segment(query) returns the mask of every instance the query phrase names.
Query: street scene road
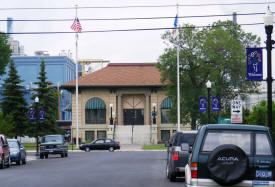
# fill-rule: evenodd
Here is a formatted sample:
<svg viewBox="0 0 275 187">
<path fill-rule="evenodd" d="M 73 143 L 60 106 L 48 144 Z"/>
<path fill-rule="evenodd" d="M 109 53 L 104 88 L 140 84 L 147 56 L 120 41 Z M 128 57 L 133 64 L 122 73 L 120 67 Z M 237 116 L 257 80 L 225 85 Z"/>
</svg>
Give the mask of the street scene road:
<svg viewBox="0 0 275 187">
<path fill-rule="evenodd" d="M 113 152 L 103 151 L 92 151 L 90 152 L 70 152 L 68 158 L 61 158 L 60 155 L 50 155 L 48 159 L 38 159 L 34 160 L 34 153 L 30 153 L 28 154 L 32 160 L 21 166 L 13 165 L 0 171 L 1 186 L 10 187 L 19 186 L 38 187 L 51 186 L 68 187 L 79 186 L 84 187 L 88 186 L 99 187 L 138 187 L 142 186 L 151 187 L 162 187 L 167 186 L 171 187 L 178 186 L 184 186 L 184 180 L 180 178 L 175 182 L 172 183 L 165 177 L 166 151 L 117 151 Z"/>
</svg>

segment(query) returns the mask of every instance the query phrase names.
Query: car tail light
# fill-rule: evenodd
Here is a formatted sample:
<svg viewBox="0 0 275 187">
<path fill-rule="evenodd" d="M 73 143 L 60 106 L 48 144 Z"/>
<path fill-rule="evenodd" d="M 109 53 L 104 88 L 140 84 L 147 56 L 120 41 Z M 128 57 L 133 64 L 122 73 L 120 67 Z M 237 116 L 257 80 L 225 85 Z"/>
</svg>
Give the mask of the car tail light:
<svg viewBox="0 0 275 187">
<path fill-rule="evenodd" d="M 198 163 L 191 163 L 191 177 L 193 178 L 197 178 L 198 176 L 197 175 L 197 171 Z"/>
<path fill-rule="evenodd" d="M 120 142 L 116 142 L 116 145 L 119 146 L 120 146 Z"/>
<path fill-rule="evenodd" d="M 179 160 L 179 153 L 177 152 L 173 152 L 173 160 Z"/>
</svg>

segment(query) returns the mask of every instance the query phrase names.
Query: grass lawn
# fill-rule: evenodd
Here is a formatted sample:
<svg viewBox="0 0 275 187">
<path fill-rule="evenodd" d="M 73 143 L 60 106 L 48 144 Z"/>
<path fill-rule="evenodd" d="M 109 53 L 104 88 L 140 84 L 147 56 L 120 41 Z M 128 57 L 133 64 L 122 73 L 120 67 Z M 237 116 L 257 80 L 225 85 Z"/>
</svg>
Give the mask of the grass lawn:
<svg viewBox="0 0 275 187">
<path fill-rule="evenodd" d="M 158 144 L 156 145 L 144 145 L 142 148 L 142 150 L 163 150 L 167 149 L 164 144 Z"/>
</svg>

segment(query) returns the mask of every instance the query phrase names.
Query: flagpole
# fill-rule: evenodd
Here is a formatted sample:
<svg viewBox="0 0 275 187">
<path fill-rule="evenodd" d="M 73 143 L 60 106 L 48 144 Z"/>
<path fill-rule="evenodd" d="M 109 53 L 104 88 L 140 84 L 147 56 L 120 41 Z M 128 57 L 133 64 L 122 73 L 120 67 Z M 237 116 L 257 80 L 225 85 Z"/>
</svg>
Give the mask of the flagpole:
<svg viewBox="0 0 275 187">
<path fill-rule="evenodd" d="M 177 125 L 178 123 L 177 129 L 179 132 L 180 128 L 180 86 L 179 71 L 179 34 L 178 23 L 176 29 L 177 33 L 175 34 L 177 34 L 176 38 L 177 50 Z M 177 15 L 179 18 L 178 13 L 178 3 L 177 6 Z"/>
<path fill-rule="evenodd" d="M 76 148 L 80 147 L 79 146 L 79 125 L 78 121 L 79 123 L 78 116 L 79 118 L 78 111 L 79 111 L 78 108 L 78 31 L 76 31 L 76 36 L 75 34 L 76 40 L 76 54 L 75 58 L 76 70 Z M 76 7 L 76 19 L 77 17 L 77 5 L 75 5 Z"/>
</svg>

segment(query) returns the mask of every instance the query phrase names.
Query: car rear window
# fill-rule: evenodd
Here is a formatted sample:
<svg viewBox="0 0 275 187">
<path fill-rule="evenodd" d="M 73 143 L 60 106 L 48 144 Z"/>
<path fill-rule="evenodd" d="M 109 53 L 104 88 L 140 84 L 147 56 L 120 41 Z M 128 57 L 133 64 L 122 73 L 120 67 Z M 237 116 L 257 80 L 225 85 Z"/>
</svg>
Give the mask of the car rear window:
<svg viewBox="0 0 275 187">
<path fill-rule="evenodd" d="M 204 139 L 203 144 L 201 151 L 206 152 L 210 152 L 214 150 L 217 147 L 223 144 L 233 144 L 239 146 L 246 154 L 250 154 L 251 152 L 251 132 L 237 131 L 229 131 L 226 130 L 222 131 L 212 131 L 214 132 L 208 131 Z"/>
<path fill-rule="evenodd" d="M 179 146 L 183 143 L 187 143 L 191 146 L 193 146 L 193 144 L 197 134 L 184 134 L 186 133 L 182 134 L 182 132 L 179 136 L 178 146 Z"/>
</svg>

